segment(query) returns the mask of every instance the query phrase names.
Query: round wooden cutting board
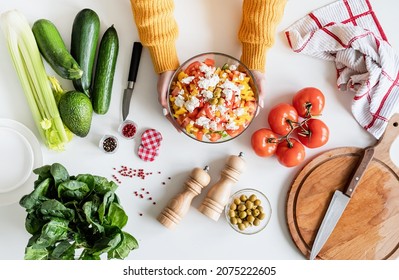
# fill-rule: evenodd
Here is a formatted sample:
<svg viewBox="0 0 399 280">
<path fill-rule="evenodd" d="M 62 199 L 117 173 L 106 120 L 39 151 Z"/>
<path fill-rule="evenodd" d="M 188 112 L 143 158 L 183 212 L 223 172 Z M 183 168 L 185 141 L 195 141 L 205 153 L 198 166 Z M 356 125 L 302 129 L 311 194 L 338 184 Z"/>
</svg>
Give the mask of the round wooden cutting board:
<svg viewBox="0 0 399 280">
<path fill-rule="evenodd" d="M 376 145 L 374 157 L 334 230 L 317 257 L 317 259 L 343 260 L 350 259 L 360 260 L 365 259 L 371 260 L 394 259 L 399 256 L 399 170 L 389 157 L 389 150 L 390 146 L 398 134 L 398 116 L 396 121 L 390 123 L 395 129 L 394 133 L 385 133 L 384 141 Z M 309 162 L 298 174 L 294 180 L 287 196 L 286 212 L 288 225 L 293 241 L 301 252 L 308 258 L 316 235 L 335 190 L 344 191 L 363 154 L 363 149 L 354 147 L 345 147 L 331 150 L 321 154 Z"/>
</svg>

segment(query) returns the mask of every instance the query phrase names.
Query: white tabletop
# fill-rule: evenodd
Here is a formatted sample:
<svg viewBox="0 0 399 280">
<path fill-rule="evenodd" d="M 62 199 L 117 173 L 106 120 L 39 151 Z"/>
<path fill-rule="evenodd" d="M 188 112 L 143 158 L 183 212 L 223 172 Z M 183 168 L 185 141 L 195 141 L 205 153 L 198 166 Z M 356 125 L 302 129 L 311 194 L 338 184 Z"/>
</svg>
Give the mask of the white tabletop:
<svg viewBox="0 0 399 280">
<path fill-rule="evenodd" d="M 215 145 L 201 144 L 176 131 L 164 117 L 157 101 L 156 86 L 157 77 L 153 70 L 148 50 L 143 50 L 137 81 L 132 100 L 130 117 L 139 125 L 139 132 L 147 128 L 154 128 L 162 132 L 163 138 L 159 157 L 153 162 L 144 162 L 137 157 L 138 140 L 129 141 L 121 139 L 119 149 L 116 154 L 106 155 L 99 150 L 98 142 L 103 134 L 111 133 L 117 135 L 117 128 L 121 118 L 121 96 L 126 85 L 133 41 L 139 40 L 137 30 L 133 22 L 130 1 L 84 0 L 55 1 L 51 0 L 2 0 L 0 6 L 0 13 L 13 8 L 20 10 L 32 25 L 38 18 L 46 18 L 54 22 L 69 47 L 72 23 L 75 16 L 81 9 L 88 7 L 96 11 L 101 19 L 101 32 L 114 23 L 120 38 L 120 49 L 115 76 L 110 111 L 104 116 L 94 115 L 89 135 L 84 138 L 74 137 L 64 152 L 53 152 L 42 146 L 44 165 L 58 162 L 64 165 L 71 174 L 90 173 L 100 175 L 111 179 L 121 165 L 154 173 L 144 180 L 137 178 L 123 178 L 117 193 L 129 217 L 126 230 L 138 239 L 140 248 L 130 253 L 128 259 L 279 259 L 298 260 L 305 259 L 292 241 L 286 222 L 285 207 L 287 192 L 295 175 L 312 157 L 328 149 L 345 146 L 365 147 L 374 143 L 374 138 L 360 127 L 352 116 L 351 105 L 352 94 L 346 94 L 336 91 L 335 71 L 333 63 L 294 53 L 288 46 L 283 30 L 309 12 L 333 1 L 330 0 L 311 1 L 299 0 L 290 0 L 286 6 L 284 18 L 278 28 L 275 45 L 268 54 L 267 65 L 267 94 L 266 105 L 246 132 L 234 141 Z M 197 209 L 209 188 L 196 197 L 188 213 L 175 230 L 166 229 L 155 219 L 171 198 L 182 190 L 182 186 L 193 168 L 208 165 L 210 169 L 211 185 L 216 182 L 228 156 L 244 152 L 247 167 L 232 191 L 247 187 L 259 189 L 269 197 L 273 211 L 271 221 L 265 230 L 258 234 L 250 236 L 240 235 L 230 228 L 223 216 L 217 223 L 201 214 Z M 250 146 L 250 135 L 258 128 L 267 126 L 267 115 L 270 107 L 280 101 L 290 102 L 293 94 L 305 86 L 313 86 L 322 90 L 326 98 L 326 107 L 322 117 L 330 129 L 330 140 L 325 146 L 313 150 L 307 149 L 306 162 L 292 169 L 281 166 L 274 157 L 265 159 L 256 156 Z M 242 0 L 196 1 L 175 0 L 176 6 L 175 14 L 180 30 L 177 48 L 181 62 L 198 53 L 216 51 L 239 57 L 240 47 L 237 36 Z M 3 33 L 0 37 L 0 59 L 1 63 L 0 88 L 0 118 L 13 119 L 27 126 L 39 137 L 18 79 L 10 60 Z M 0 207 L 0 259 L 23 259 L 25 247 L 30 236 L 24 228 L 26 214 L 23 208 L 16 204 Z M 370 0 L 392 46 L 399 49 L 395 13 L 399 8 L 399 2 L 387 0 Z M 133 193 L 144 188 L 154 200 L 138 199 Z M 395 141 L 391 154 L 394 162 L 399 164 L 399 142 Z M 60 79 L 65 89 L 73 89 L 72 82 Z M 233 249 L 240 246 L 248 248 L 245 253 Z"/>
</svg>

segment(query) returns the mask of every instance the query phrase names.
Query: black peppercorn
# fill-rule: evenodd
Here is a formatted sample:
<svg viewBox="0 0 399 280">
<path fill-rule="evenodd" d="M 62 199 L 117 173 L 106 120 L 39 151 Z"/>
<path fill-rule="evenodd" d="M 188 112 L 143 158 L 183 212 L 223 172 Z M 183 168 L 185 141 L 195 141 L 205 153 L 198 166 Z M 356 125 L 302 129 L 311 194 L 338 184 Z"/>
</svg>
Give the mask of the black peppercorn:
<svg viewBox="0 0 399 280">
<path fill-rule="evenodd" d="M 116 137 L 108 135 L 104 136 L 100 144 L 101 145 L 100 147 L 107 153 L 111 153 L 115 152 L 118 146 L 118 142 Z"/>
</svg>

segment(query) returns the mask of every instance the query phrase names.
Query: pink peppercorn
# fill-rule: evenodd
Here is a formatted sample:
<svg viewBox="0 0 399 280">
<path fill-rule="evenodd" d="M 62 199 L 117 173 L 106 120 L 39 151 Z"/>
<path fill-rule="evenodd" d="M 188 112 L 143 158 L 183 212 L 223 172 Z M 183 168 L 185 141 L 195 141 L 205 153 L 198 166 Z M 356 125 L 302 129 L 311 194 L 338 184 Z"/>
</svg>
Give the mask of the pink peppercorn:
<svg viewBox="0 0 399 280">
<path fill-rule="evenodd" d="M 122 136 L 127 139 L 133 139 L 137 131 L 137 127 L 135 123 L 133 121 L 127 120 L 121 124 L 119 128 L 119 131 Z"/>
</svg>

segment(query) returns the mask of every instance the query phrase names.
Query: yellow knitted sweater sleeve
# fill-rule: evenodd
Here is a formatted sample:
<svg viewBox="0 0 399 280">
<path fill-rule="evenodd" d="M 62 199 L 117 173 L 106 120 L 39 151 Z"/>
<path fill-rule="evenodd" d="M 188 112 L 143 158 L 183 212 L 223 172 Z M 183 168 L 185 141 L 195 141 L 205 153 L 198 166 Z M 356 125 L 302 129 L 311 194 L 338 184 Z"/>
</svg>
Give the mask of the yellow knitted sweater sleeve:
<svg viewBox="0 0 399 280">
<path fill-rule="evenodd" d="M 173 14 L 174 10 L 174 4 L 173 0 L 131 0 L 131 2 L 134 18 L 142 44 L 148 48 L 153 62 L 155 72 L 160 73 L 169 70 L 174 70 L 178 68 L 179 62 L 176 50 L 175 42 L 178 35 L 178 28 Z"/>
<path fill-rule="evenodd" d="M 154 66 L 154 69 L 158 74 L 168 70 L 174 70 L 178 68 L 179 62 L 175 45 L 178 34 L 178 27 L 173 14 L 174 10 L 174 0 L 131 0 L 132 9 L 135 21 L 142 44 L 149 49 Z M 242 44 L 242 54 L 241 59 L 250 69 L 264 71 L 266 62 L 266 52 L 274 43 L 276 26 L 280 22 L 285 8 L 286 0 L 243 0 L 243 4 L 242 17 L 238 37 Z"/>
<path fill-rule="evenodd" d="M 286 0 L 243 0 L 243 6 L 242 17 L 238 35 L 238 37 L 242 44 L 242 53 L 241 60 L 249 69 L 254 70 L 265 71 L 266 59 L 267 50 L 273 46 L 275 39 L 275 34 L 277 25 L 281 21 L 286 3 Z"/>
</svg>

